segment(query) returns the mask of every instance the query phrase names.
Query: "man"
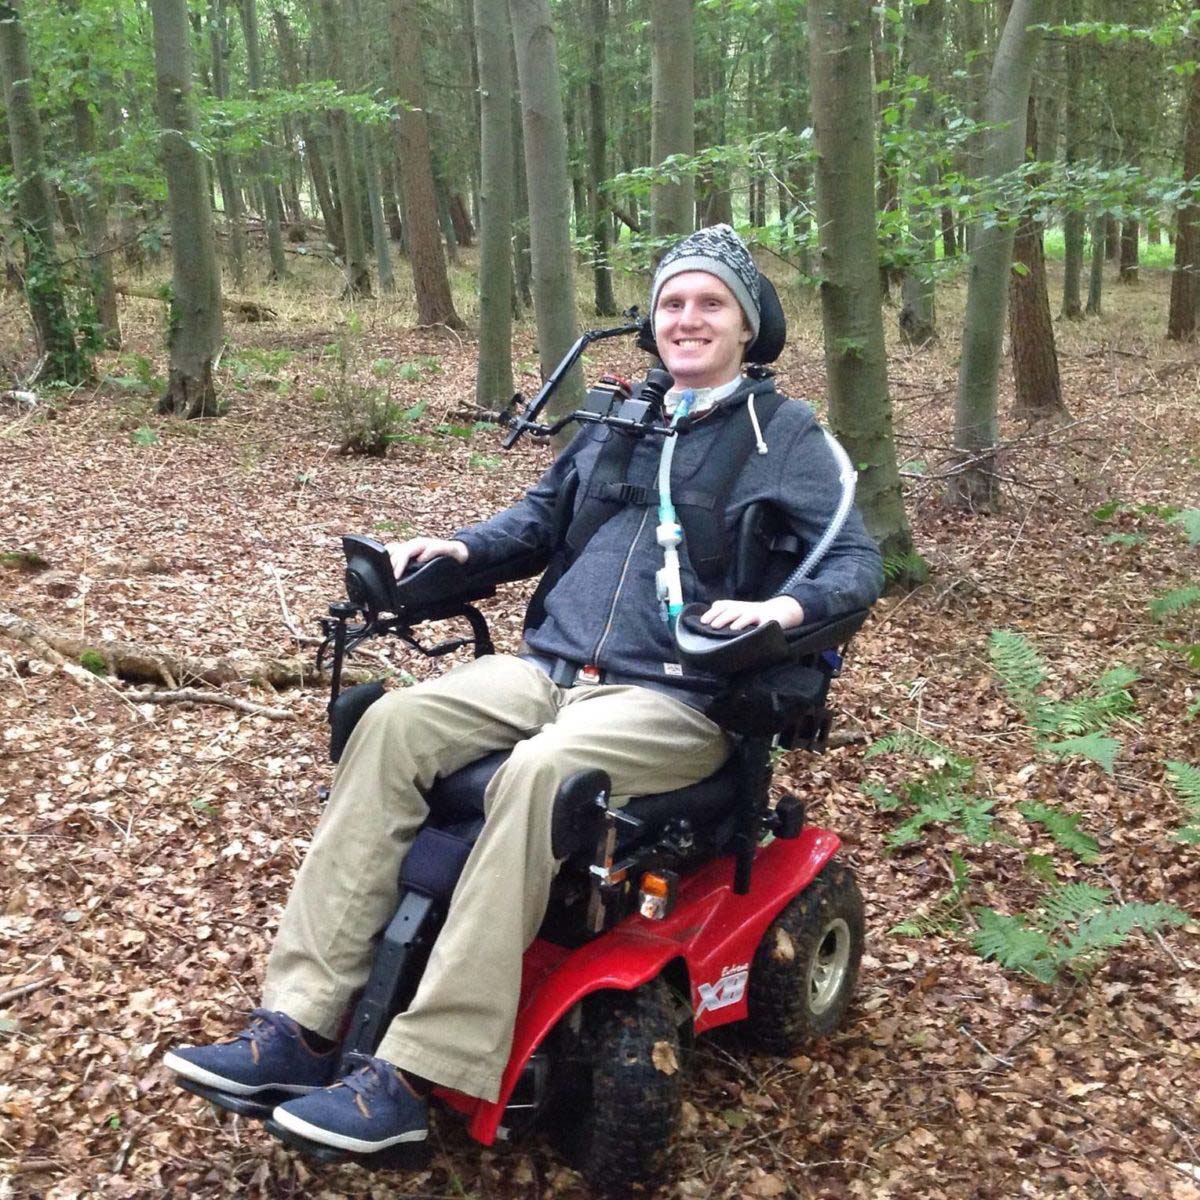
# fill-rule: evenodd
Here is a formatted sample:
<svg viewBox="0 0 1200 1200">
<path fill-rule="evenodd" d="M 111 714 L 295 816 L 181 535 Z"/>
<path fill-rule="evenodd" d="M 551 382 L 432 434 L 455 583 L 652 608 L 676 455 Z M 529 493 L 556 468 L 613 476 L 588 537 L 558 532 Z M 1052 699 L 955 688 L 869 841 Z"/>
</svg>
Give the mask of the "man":
<svg viewBox="0 0 1200 1200">
<path fill-rule="evenodd" d="M 510 1049 L 524 950 L 537 934 L 557 864 L 551 852 L 550 809 L 559 784 L 575 772 L 596 767 L 610 774 L 615 797 L 668 792 L 715 773 L 729 753 L 726 735 L 703 714 L 706 681 L 686 676 L 675 655 L 671 624 L 663 619 L 658 582 L 664 559 L 654 517 L 663 442 L 673 443 L 668 476 L 682 506 L 691 481 L 734 422 L 753 432 L 753 447 L 729 494 L 722 534 L 752 502 L 768 501 L 808 545 L 823 534 L 839 501 L 838 467 L 808 406 L 779 398 L 768 380 L 742 378 L 740 364 L 760 324 L 758 270 L 735 232 L 724 224 L 690 235 L 664 257 L 655 275 L 651 303 L 658 352 L 675 381 L 666 407 L 692 427 L 677 439 L 640 438 L 631 449 L 622 494 L 643 499 L 614 504 L 544 595 L 544 613 L 526 636 L 529 655 L 484 657 L 428 682 L 390 693 L 367 710 L 341 758 L 329 800 L 288 903 L 266 970 L 263 1007 L 230 1043 L 173 1050 L 165 1064 L 183 1077 L 243 1096 L 275 1088 L 298 1095 L 273 1111 L 277 1124 L 314 1142 L 364 1154 L 427 1137 L 427 1095 L 434 1083 L 494 1101 Z M 484 829 L 470 854 L 414 1001 L 391 1024 L 374 1057 L 339 1081 L 334 1039 L 352 996 L 368 975 L 373 939 L 395 909 L 399 863 L 428 812 L 423 796 L 436 779 L 495 749 L 513 750 L 486 790 Z M 854 512 L 812 577 L 762 601 L 732 599 L 729 554 L 702 571 L 700 549 L 682 539 L 678 580 L 684 599 L 710 602 L 703 619 L 714 628 L 745 629 L 773 619 L 786 629 L 873 603 L 881 586 L 880 558 Z M 574 471 L 583 498 L 609 431 L 588 426 L 517 505 L 449 540 L 418 537 L 389 547 L 396 572 L 443 554 L 488 566 L 516 553 L 552 548 L 556 498 Z"/>
</svg>

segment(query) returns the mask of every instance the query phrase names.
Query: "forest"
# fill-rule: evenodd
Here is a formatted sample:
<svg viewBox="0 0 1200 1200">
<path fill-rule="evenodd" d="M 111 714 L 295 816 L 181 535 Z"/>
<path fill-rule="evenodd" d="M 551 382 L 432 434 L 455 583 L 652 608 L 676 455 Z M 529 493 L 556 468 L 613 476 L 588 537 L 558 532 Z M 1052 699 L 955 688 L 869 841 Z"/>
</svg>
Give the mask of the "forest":
<svg viewBox="0 0 1200 1200">
<path fill-rule="evenodd" d="M 866 899 L 867 942 L 856 995 L 842 1028 L 785 1059 L 717 1033 L 692 1047 L 665 1196 L 702 1200 L 751 1197 L 1137 1197 L 1200 1200 L 1200 220 L 1200 7 L 1168 0 L 0 0 L 0 1197 L 588 1196 L 587 1186 L 542 1137 L 481 1149 L 453 1119 L 437 1120 L 432 1165 L 409 1175 L 319 1166 L 171 1086 L 161 1055 L 182 1036 L 213 1041 L 256 1002 L 262 964 L 331 777 L 319 621 L 343 594 L 341 535 L 444 537 L 515 502 L 552 461 L 555 445 L 500 446 L 517 396 L 530 398 L 581 334 L 645 315 L 655 263 L 683 233 L 732 224 L 781 296 L 789 342 L 774 367 L 781 392 L 810 402 L 854 462 L 859 510 L 882 552 L 888 587 L 833 683 L 829 752 L 782 754 L 774 783 L 840 838 Z M 653 363 L 628 339 L 593 343 L 553 397 L 553 414 L 570 413 L 605 371 L 638 380 Z M 375 642 L 352 659 L 352 676 L 405 687 L 448 666 Z M 533 583 L 512 584 L 483 605 L 499 650 L 515 653 Z"/>
</svg>

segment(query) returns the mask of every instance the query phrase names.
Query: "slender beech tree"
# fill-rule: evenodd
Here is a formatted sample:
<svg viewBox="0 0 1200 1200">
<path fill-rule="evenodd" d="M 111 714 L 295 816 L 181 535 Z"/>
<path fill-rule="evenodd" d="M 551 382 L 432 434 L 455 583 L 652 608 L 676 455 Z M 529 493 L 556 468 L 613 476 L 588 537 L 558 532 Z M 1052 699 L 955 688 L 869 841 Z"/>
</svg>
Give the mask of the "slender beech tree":
<svg viewBox="0 0 1200 1200">
<path fill-rule="evenodd" d="M 917 576 L 911 533 L 903 506 L 895 448 L 884 339 L 874 189 L 875 178 L 870 34 L 864 5 L 855 0 L 809 0 L 810 73 L 816 151 L 816 193 L 820 240 L 821 291 L 830 423 L 859 471 L 858 501 L 869 530 L 901 578 Z"/>
<path fill-rule="evenodd" d="M 918 201 L 909 206 L 909 228 L 913 251 L 919 261 L 905 269 L 901 292 L 902 304 L 898 319 L 902 338 L 910 345 L 923 345 L 936 337 L 934 267 L 937 234 L 936 215 L 931 205 Z M 944 0 L 928 0 L 911 11 L 906 47 L 907 73 L 925 80 L 915 100 L 910 119 L 913 130 L 930 140 L 938 124 L 934 92 L 934 82 L 941 59 Z M 918 189 L 936 190 L 939 175 L 935 157 L 927 152 L 915 165 L 914 181 Z"/>
<path fill-rule="evenodd" d="M 1089 284 L 1086 314 L 1090 316 L 1100 315 L 1102 310 L 1103 278 L 1104 267 L 1108 257 L 1107 248 L 1107 239 L 1109 222 L 1106 214 L 1100 213 L 1092 221 L 1092 245 L 1089 269 Z"/>
<path fill-rule="evenodd" d="M 76 83 L 71 99 L 71 110 L 76 149 L 85 167 L 82 181 L 86 190 L 80 201 L 81 216 L 87 249 L 87 272 L 100 330 L 107 348 L 118 349 L 121 345 L 121 332 L 112 265 L 112 249 L 109 242 L 107 197 L 104 184 L 92 163 L 97 150 L 97 133 L 91 98 L 82 89 L 82 83 Z M 78 55 L 77 66 L 79 81 L 90 78 L 89 54 L 85 50 Z M 67 12 L 78 12 L 78 0 L 68 0 Z"/>
<path fill-rule="evenodd" d="M 228 236 L 230 266 L 234 282 L 239 288 L 245 281 L 246 242 L 240 189 L 236 186 L 233 162 L 228 152 L 218 138 L 214 153 L 214 162 L 222 197 Z M 223 102 L 228 98 L 228 23 L 227 0 L 210 0 L 209 15 L 209 39 L 211 59 L 211 92 L 216 101 Z"/>
<path fill-rule="evenodd" d="M 506 0 L 473 0 L 480 93 L 481 178 L 479 200 L 480 252 L 479 289 L 480 293 L 479 346 L 476 399 L 480 408 L 501 408 L 513 394 L 511 341 L 512 331 L 512 244 L 514 169 L 512 126 L 513 79 L 510 24 Z"/>
<path fill-rule="evenodd" d="M 287 267 L 281 227 L 281 209 L 274 174 L 273 158 L 269 138 L 264 134 L 255 156 L 255 177 L 262 195 L 272 278 L 281 279 L 287 274 Z M 240 10 L 247 64 L 248 84 L 251 100 L 260 100 L 263 84 L 259 40 L 256 0 L 240 0 Z"/>
<path fill-rule="evenodd" d="M 694 151 L 694 23 L 693 0 L 655 0 L 650 6 L 652 45 L 652 99 L 651 162 L 656 168 L 671 155 L 691 155 Z M 694 228 L 694 180 L 690 174 L 682 174 L 677 182 L 664 181 L 653 184 L 651 195 L 651 233 L 656 238 L 668 238 L 690 233 Z"/>
<path fill-rule="evenodd" d="M 1013 415 L 1028 420 L 1058 419 L 1067 415 L 1062 398 L 1060 376 L 1047 286 L 1042 229 L 1031 206 L 1027 205 L 1016 231 L 1014 243 L 1014 268 L 1011 274 L 1009 311 L 1015 397 Z M 1031 94 L 1027 111 L 1027 149 L 1035 154 L 1038 146 L 1038 106 Z"/>
<path fill-rule="evenodd" d="M 334 107 L 328 114 L 331 131 L 342 227 L 345 242 L 346 296 L 368 297 L 372 294 L 363 221 L 363 207 L 353 149 L 353 134 L 349 116 L 342 107 Z M 341 9 L 335 0 L 320 0 L 321 32 L 329 78 L 344 90 L 348 88 L 348 78 L 344 63 Z"/>
<path fill-rule="evenodd" d="M 569 349 L 577 336 L 570 222 L 570 186 L 567 166 L 566 133 L 561 97 L 556 41 L 547 0 L 509 0 L 521 103 L 526 179 L 528 192 L 534 304 L 542 377 L 548 376 Z M 564 381 L 557 394 L 554 407 L 557 412 L 574 410 L 583 404 L 582 376 L 577 366 Z"/>
<path fill-rule="evenodd" d="M 1083 93 L 1084 79 L 1083 48 L 1078 37 L 1070 37 L 1065 52 L 1065 136 L 1064 155 L 1068 176 L 1073 172 L 1080 155 L 1083 136 Z M 1084 255 L 1086 216 L 1079 204 L 1072 204 L 1064 218 L 1064 281 L 1061 313 L 1066 318 L 1076 320 L 1082 318 L 1081 279 Z M 1067 0 L 1065 17 L 1068 23 L 1077 24 L 1081 18 L 1081 0 Z"/>
<path fill-rule="evenodd" d="M 607 156 L 605 53 L 605 40 L 608 34 L 608 16 L 609 0 L 589 0 L 588 57 L 588 153 L 589 165 L 588 194 L 594 255 L 593 274 L 595 309 L 599 316 L 612 316 L 617 312 L 609 254 L 611 218 L 601 202 L 600 191 L 608 177 Z"/>
<path fill-rule="evenodd" d="M 68 311 L 63 276 L 55 245 L 53 200 L 45 177 L 41 127 L 33 91 L 33 76 L 22 19 L 24 5 L 15 0 L 0 3 L 0 78 L 2 82 L 17 193 L 17 214 L 25 252 L 25 289 L 42 361 L 36 379 L 77 384 L 91 375 L 89 359 L 76 345 L 74 329 Z"/>
<path fill-rule="evenodd" d="M 456 329 L 465 328 L 453 305 L 439 228 L 425 89 L 420 18 L 414 0 L 391 0 L 391 34 L 393 86 L 401 105 L 395 121 L 401 187 L 404 195 L 404 214 L 420 326 L 443 325 Z"/>
<path fill-rule="evenodd" d="M 159 410 L 192 418 L 218 415 L 217 401 L 213 379 L 213 363 L 222 341 L 221 287 L 211 207 L 211 189 L 203 156 L 196 147 L 198 125 L 193 96 L 193 72 L 187 0 L 151 0 L 162 165 L 167 181 L 173 267 L 169 341 L 170 357 L 167 391 L 159 401 Z"/>
<path fill-rule="evenodd" d="M 1175 264 L 1172 279 L 1168 323 L 1168 337 L 1177 340 L 1189 340 L 1195 336 L 1197 313 L 1197 273 L 1200 268 L 1200 206 L 1194 197 L 1178 211 L 1175 242 Z M 1182 147 L 1183 179 L 1191 181 L 1200 176 L 1200 69 L 1195 69 L 1190 78 Z"/>
<path fill-rule="evenodd" d="M 997 394 L 1015 231 L 1011 221 L 1000 221 L 991 228 L 979 227 L 974 231 L 956 402 L 954 444 L 964 459 L 951 491 L 956 502 L 980 508 L 992 507 L 999 499 L 994 461 L 997 432 Z M 984 181 L 996 181 L 1014 171 L 1023 161 L 1026 139 L 1026 118 L 1034 64 L 1041 36 L 1039 26 L 1046 21 L 1048 0 L 1014 0 L 993 62 L 985 102 L 985 133 L 980 173 Z"/>
</svg>

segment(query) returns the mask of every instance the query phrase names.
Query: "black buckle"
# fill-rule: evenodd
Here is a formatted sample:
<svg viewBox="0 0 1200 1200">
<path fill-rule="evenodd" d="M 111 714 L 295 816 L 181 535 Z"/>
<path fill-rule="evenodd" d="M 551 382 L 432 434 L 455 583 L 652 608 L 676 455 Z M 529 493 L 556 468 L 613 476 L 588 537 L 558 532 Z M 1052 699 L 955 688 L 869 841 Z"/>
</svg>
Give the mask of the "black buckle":
<svg viewBox="0 0 1200 1200">
<path fill-rule="evenodd" d="M 657 489 L 651 489 L 644 486 L 624 482 L 605 484 L 601 490 L 602 498 L 605 500 L 642 507 L 655 503 L 657 499 Z"/>
</svg>

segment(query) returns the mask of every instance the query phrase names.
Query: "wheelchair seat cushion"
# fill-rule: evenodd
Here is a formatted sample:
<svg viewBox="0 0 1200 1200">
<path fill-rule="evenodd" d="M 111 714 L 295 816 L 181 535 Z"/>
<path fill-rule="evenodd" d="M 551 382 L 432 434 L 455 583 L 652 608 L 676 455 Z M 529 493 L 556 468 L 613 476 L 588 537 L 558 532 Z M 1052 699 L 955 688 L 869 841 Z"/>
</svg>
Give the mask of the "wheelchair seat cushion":
<svg viewBox="0 0 1200 1200">
<path fill-rule="evenodd" d="M 648 829 L 656 829 L 673 817 L 685 816 L 696 826 L 705 826 L 727 814 L 735 800 L 737 774 L 733 755 L 715 774 L 694 784 L 663 794 L 636 797 L 630 800 L 624 811 L 645 823 Z M 443 828 L 452 823 L 469 821 L 483 816 L 483 795 L 493 776 L 511 752 L 505 750 L 491 753 L 436 781 L 426 797 L 435 823 Z"/>
</svg>

